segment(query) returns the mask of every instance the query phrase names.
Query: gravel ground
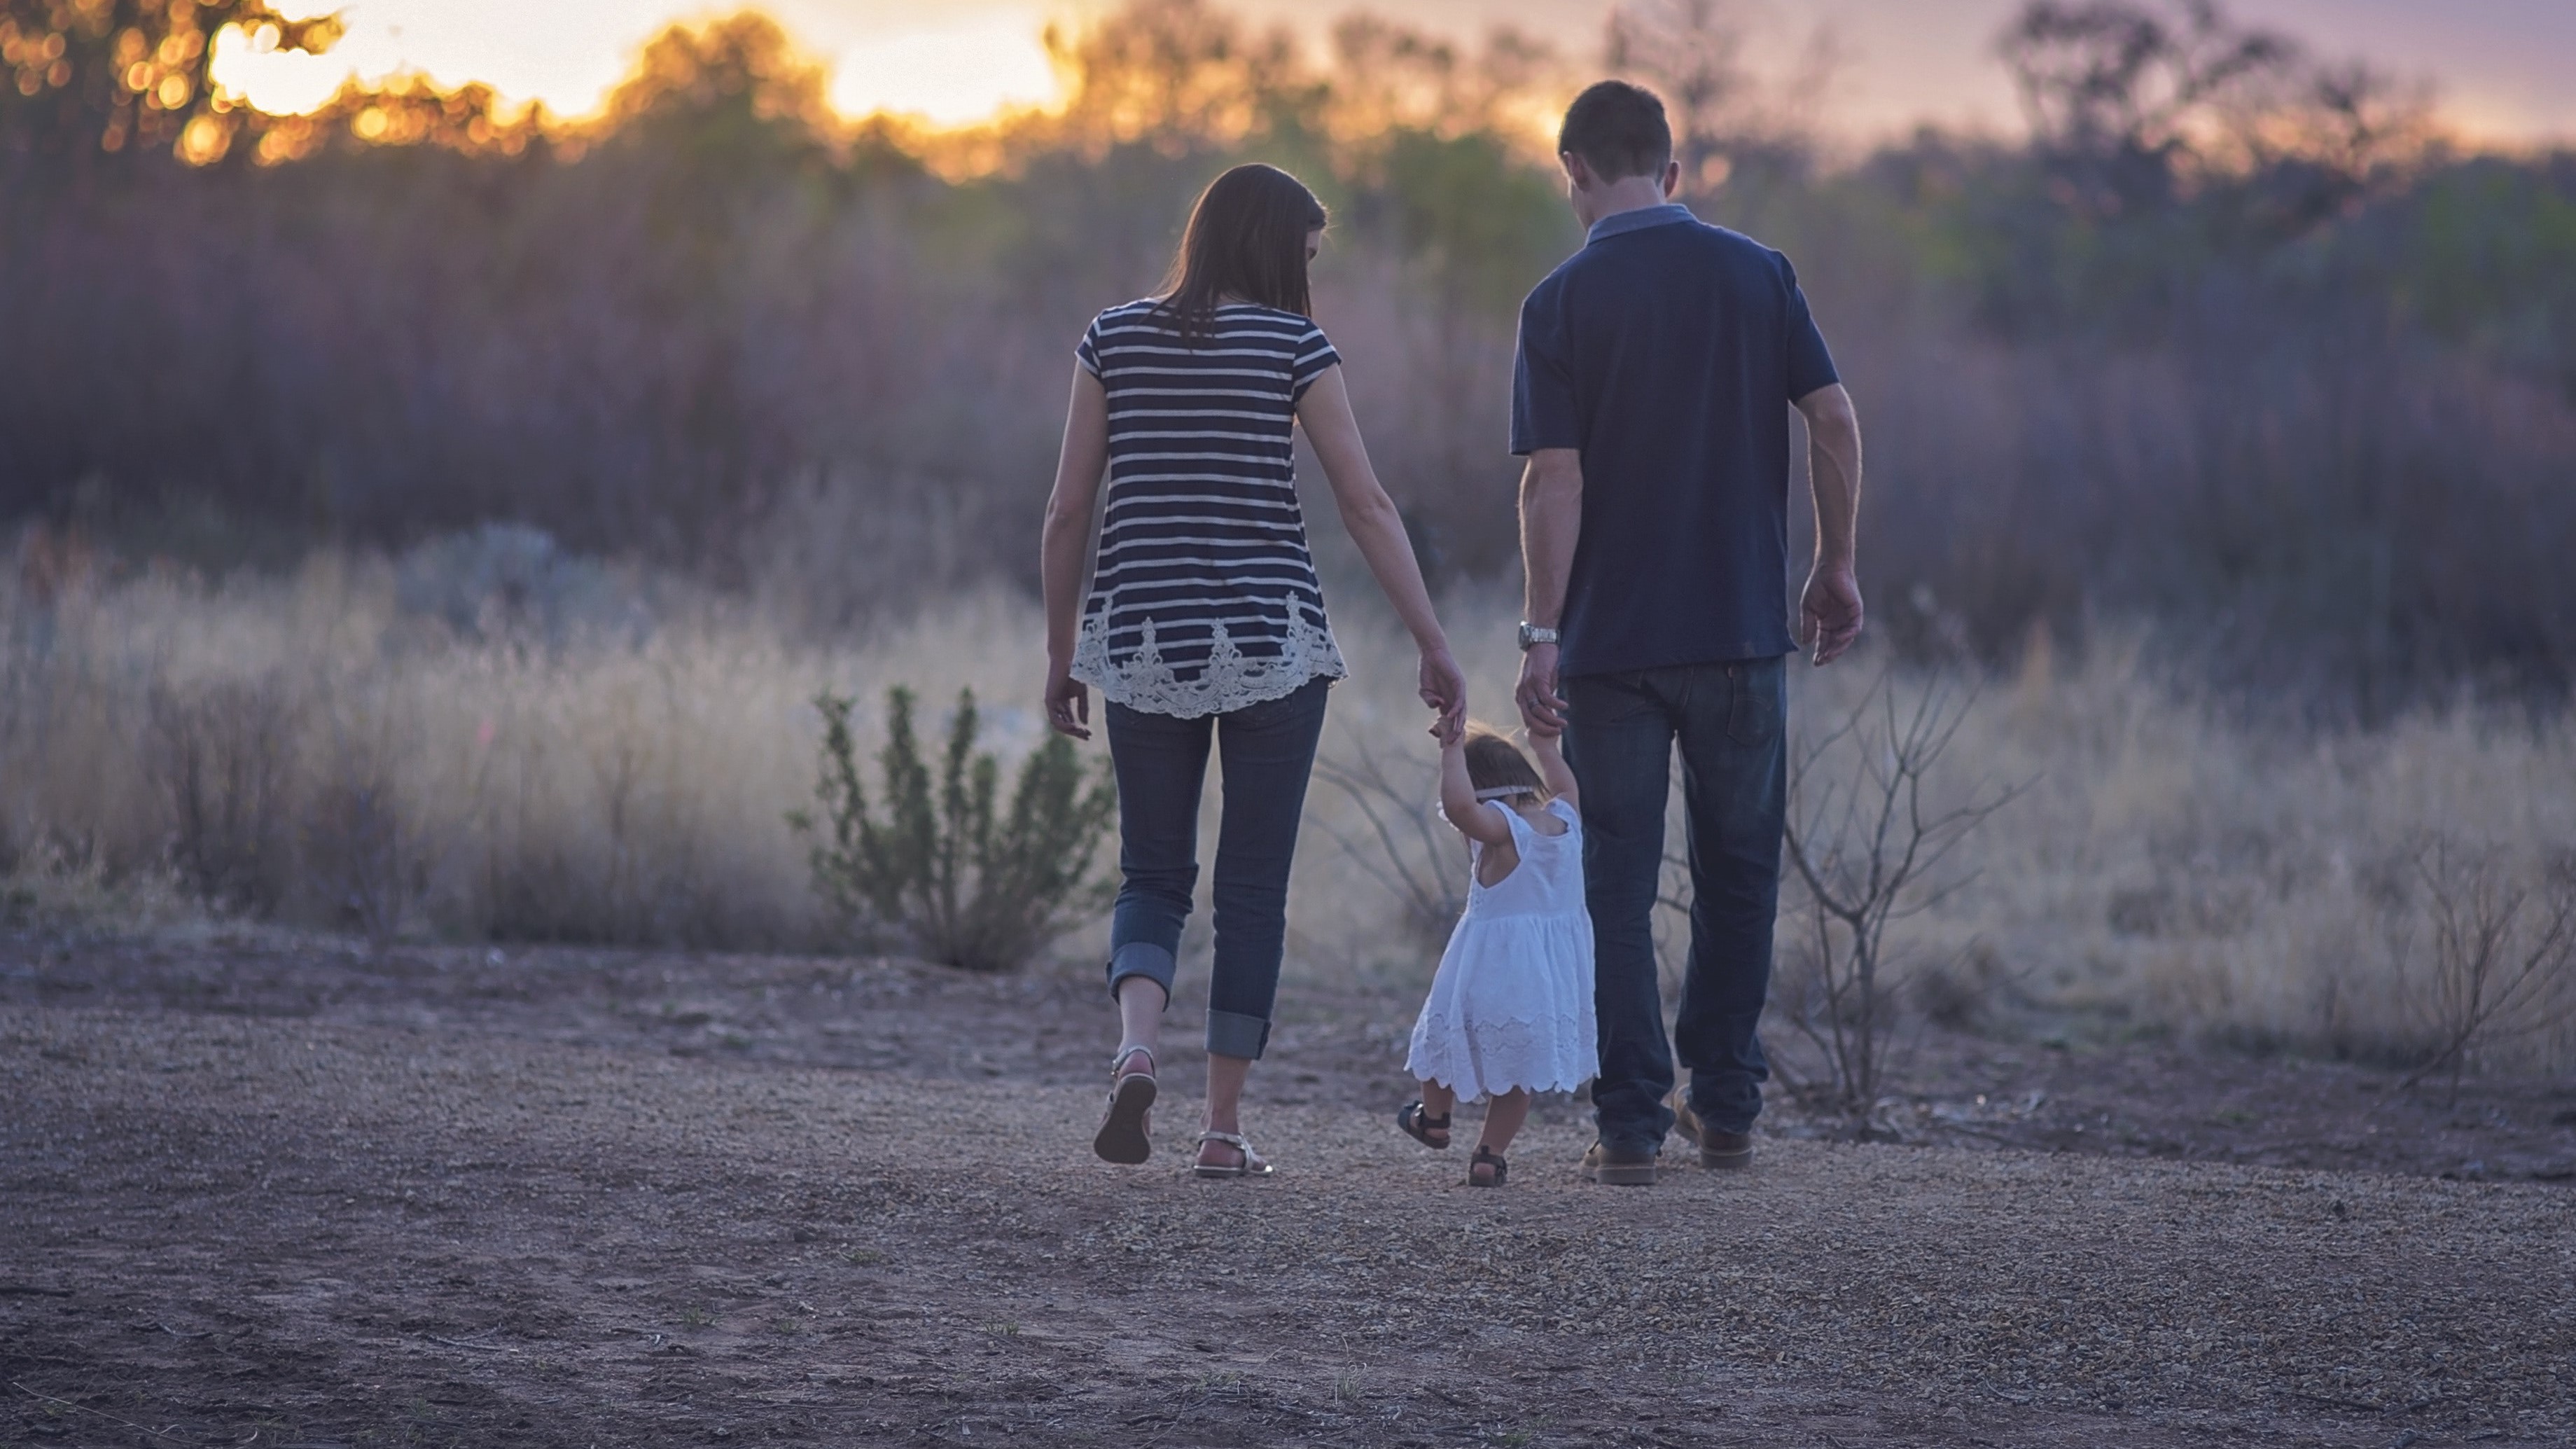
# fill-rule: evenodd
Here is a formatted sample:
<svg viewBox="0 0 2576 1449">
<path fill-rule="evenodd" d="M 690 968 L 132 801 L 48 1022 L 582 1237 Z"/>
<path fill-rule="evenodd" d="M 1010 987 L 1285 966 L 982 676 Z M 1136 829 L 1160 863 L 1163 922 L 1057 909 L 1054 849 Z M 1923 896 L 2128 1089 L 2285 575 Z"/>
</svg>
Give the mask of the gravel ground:
<svg viewBox="0 0 2576 1449">
<path fill-rule="evenodd" d="M 1464 1153 L 1427 1154 L 1350 1101 L 1264 1097 L 1251 1125 L 1282 1174 L 1260 1184 L 1189 1181 L 1174 1150 L 1133 1171 L 1089 1158 L 1097 1051 L 1075 1077 L 997 1056 L 823 1067 L 647 1041 L 577 1042 L 443 1018 L 362 1021 L 10 999 L 0 1020 L 0 1444 L 567 1445 L 786 1443 L 1867 1445 L 2566 1444 L 2576 1435 L 2576 1196 L 2563 1188 L 2083 1155 L 1769 1140 L 1751 1174 L 1682 1173 L 1652 1190 L 1587 1188 L 1570 1171 L 1586 1139 L 1571 1110 L 1545 1112 L 1514 1153 L 1514 1183 L 1498 1194 L 1460 1187 Z M 1171 1066 L 1164 1138 L 1191 1112 L 1190 1072 Z M 909 1020 L 899 994 L 843 1009 L 876 1025 Z"/>
</svg>

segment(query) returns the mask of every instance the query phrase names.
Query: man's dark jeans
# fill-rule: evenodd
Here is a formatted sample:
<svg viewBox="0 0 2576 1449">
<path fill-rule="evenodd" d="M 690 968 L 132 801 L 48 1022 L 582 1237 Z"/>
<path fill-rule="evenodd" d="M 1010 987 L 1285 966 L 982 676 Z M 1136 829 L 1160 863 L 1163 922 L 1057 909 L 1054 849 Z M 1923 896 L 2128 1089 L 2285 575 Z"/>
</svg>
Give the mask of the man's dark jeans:
<svg viewBox="0 0 2576 1449">
<path fill-rule="evenodd" d="M 1770 1075 L 1757 1031 L 1770 977 L 1787 790 L 1784 657 L 1576 677 L 1565 684 L 1570 713 L 1564 748 L 1581 788 L 1587 894 L 1596 937 L 1596 1004 L 1600 1036 L 1600 1071 L 1593 1088 L 1599 1135 L 1608 1146 L 1656 1151 L 1670 1128 L 1675 1051 L 1691 1073 L 1689 1103 L 1706 1128 L 1748 1132 L 1761 1107 L 1761 1084 Z M 1670 1043 L 1665 1034 L 1651 921 L 1663 864 L 1670 756 L 1679 741 L 1692 889 L 1691 941 L 1678 1016 Z"/>
<path fill-rule="evenodd" d="M 1318 677 L 1283 698 L 1212 716 L 1184 719 L 1105 704 L 1106 731 L 1119 792 L 1122 884 L 1113 913 L 1108 982 L 1113 997 L 1126 976 L 1145 975 L 1170 995 L 1183 928 L 1193 903 L 1201 796 L 1212 734 L 1222 760 L 1223 800 L 1213 882 L 1214 954 L 1207 1021 L 1208 1052 L 1257 1060 L 1265 1048 L 1284 949 L 1286 899 L 1305 795 L 1325 716 L 1330 680 Z"/>
</svg>

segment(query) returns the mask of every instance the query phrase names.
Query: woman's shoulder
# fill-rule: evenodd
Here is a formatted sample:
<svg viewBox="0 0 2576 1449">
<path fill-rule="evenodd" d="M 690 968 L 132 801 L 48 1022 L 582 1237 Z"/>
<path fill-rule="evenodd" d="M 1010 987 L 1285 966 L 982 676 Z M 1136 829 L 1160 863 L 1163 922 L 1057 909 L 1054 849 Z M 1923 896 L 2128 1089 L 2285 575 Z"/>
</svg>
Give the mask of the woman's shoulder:
<svg viewBox="0 0 2576 1449">
<path fill-rule="evenodd" d="M 1163 305 L 1161 298 L 1149 296 L 1103 308 L 1092 320 L 1089 330 L 1098 332 L 1150 322 Z"/>
<path fill-rule="evenodd" d="M 1219 305 L 1214 311 L 1214 320 L 1218 328 L 1265 335 L 1289 341 L 1322 337 L 1322 330 L 1313 317 L 1264 304 L 1248 302 L 1230 302 Z"/>
</svg>

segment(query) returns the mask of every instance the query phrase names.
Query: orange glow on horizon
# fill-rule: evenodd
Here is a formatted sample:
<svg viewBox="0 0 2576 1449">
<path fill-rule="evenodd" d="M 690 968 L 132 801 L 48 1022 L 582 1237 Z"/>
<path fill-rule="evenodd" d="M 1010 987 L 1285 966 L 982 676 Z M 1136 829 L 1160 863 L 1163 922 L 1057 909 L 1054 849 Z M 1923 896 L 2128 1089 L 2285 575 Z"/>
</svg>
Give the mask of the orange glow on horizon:
<svg viewBox="0 0 2576 1449">
<path fill-rule="evenodd" d="M 423 78 L 446 90 L 474 81 L 487 84 L 513 108 L 538 104 L 557 119 L 581 119 L 597 114 L 647 41 L 666 27 L 741 9 L 765 9 L 828 70 L 833 109 L 852 120 L 885 112 L 939 128 L 969 125 L 1008 112 L 1058 104 L 1058 84 L 1040 38 L 1053 9 L 1029 0 L 944 5 L 876 5 L 886 19 L 842 37 L 839 46 L 816 45 L 798 5 L 710 7 L 701 0 L 654 0 L 642 5 L 611 0 L 558 0 L 535 6 L 504 0 L 360 0 L 346 5 L 289 0 L 275 8 L 292 18 L 338 10 L 348 27 L 345 37 L 326 55 L 281 50 L 271 26 L 254 35 L 233 26 L 217 37 L 211 75 L 226 92 L 271 115 L 310 114 L 352 80 L 372 86 L 403 77 Z M 493 46 L 495 34 L 513 37 L 506 46 Z"/>
<path fill-rule="evenodd" d="M 275 35 L 229 29 L 215 38 L 214 78 L 224 94 L 273 114 L 310 114 L 353 79 L 372 86 L 403 76 L 446 90 L 481 82 L 514 108 L 541 104 L 551 117 L 576 120 L 595 115 L 651 37 L 667 26 L 752 8 L 766 11 L 828 70 L 828 101 L 845 119 L 890 113 L 919 133 L 967 128 L 1015 111 L 1054 109 L 1063 98 L 1040 37 L 1048 22 L 1080 24 L 1115 10 L 1117 0 L 548 0 L 272 0 L 288 19 L 336 12 L 347 32 L 331 53 L 315 57 L 279 49 Z M 1848 62 L 1833 74 L 1816 117 L 1831 144 L 1847 149 L 1905 135 L 1921 122 L 1998 137 L 2019 134 L 2018 111 L 1990 40 L 2017 0 L 1814 0 L 1806 7 L 1770 7 L 1747 55 L 1758 66 L 1782 61 L 1812 24 L 1831 27 Z M 2444 129 L 2470 145 L 2520 150 L 2576 138 L 2576 98 L 2545 77 L 2563 71 L 2576 20 L 2531 21 L 2561 0 L 2469 0 L 2449 13 L 2440 33 L 2465 37 L 2441 55 L 2441 72 L 2419 71 L 2423 21 L 2386 2 L 2336 33 L 2317 22 L 2345 0 L 2237 0 L 2230 11 L 2245 22 L 2280 26 L 2324 52 L 2355 52 L 2407 77 L 2434 80 Z M 1577 60 L 1594 52 L 1611 0 L 1353 0 L 1318 8 L 1303 0 L 1207 0 L 1260 31 L 1282 23 L 1303 37 L 1310 60 L 1330 67 L 1326 28 L 1341 13 L 1367 10 L 1471 46 L 1493 23 L 1517 26 Z"/>
</svg>

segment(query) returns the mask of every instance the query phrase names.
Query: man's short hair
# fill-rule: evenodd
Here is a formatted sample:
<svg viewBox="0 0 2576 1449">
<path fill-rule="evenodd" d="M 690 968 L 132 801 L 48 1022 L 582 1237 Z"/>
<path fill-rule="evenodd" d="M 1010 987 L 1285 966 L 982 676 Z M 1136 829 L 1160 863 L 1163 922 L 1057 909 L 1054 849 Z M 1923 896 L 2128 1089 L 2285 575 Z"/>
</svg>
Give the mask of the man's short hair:
<svg viewBox="0 0 2576 1449">
<path fill-rule="evenodd" d="M 1558 151 L 1581 156 L 1600 180 L 1614 181 L 1637 176 L 1659 177 L 1672 155 L 1672 136 L 1663 104 L 1653 92 L 1627 82 L 1605 79 L 1586 88 L 1569 107 L 1559 133 Z"/>
</svg>

